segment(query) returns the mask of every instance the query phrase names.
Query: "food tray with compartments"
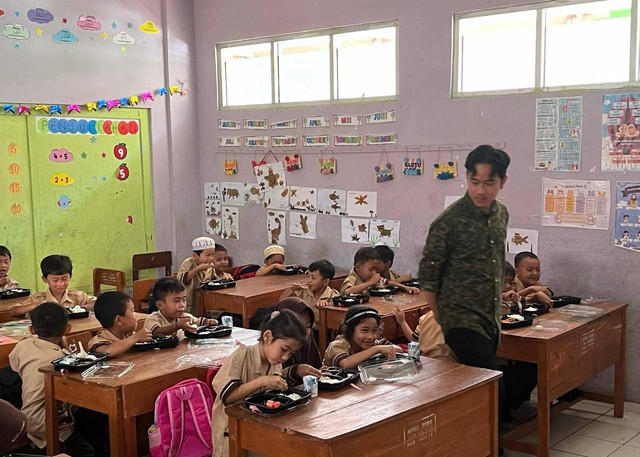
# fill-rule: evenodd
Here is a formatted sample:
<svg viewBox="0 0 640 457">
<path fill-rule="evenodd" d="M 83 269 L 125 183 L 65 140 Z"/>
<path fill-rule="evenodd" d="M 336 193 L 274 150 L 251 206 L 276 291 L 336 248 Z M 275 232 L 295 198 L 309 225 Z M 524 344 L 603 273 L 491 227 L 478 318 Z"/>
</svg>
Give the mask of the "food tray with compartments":
<svg viewBox="0 0 640 457">
<path fill-rule="evenodd" d="M 358 370 L 345 369 L 340 367 L 333 366 L 331 367 L 327 367 L 321 370 L 322 375 L 318 380 L 318 386 L 320 390 L 335 391 L 340 389 L 351 383 L 355 382 L 360 378 L 360 374 Z"/>
<path fill-rule="evenodd" d="M 276 269 L 275 272 L 280 275 L 293 275 L 302 274 L 306 273 L 307 269 L 306 267 L 303 267 L 295 265 L 287 265 L 289 266 L 285 266 L 285 270 Z"/>
<path fill-rule="evenodd" d="M 232 331 L 232 327 L 220 326 L 203 326 L 198 328 L 196 332 L 192 332 L 187 330 L 184 331 L 186 337 L 192 339 L 200 339 L 219 338 L 223 338 L 231 335 Z"/>
<path fill-rule="evenodd" d="M 501 325 L 502 329 L 511 329 L 529 326 L 532 324 L 534 317 L 532 316 L 521 316 L 524 320 L 513 320 L 507 315 L 501 315 Z"/>
<path fill-rule="evenodd" d="M 537 303 L 528 303 L 523 305 L 522 312 L 522 316 L 538 316 L 546 313 L 550 310 L 546 305 Z"/>
<path fill-rule="evenodd" d="M 271 390 L 267 390 L 250 396 L 244 399 L 244 403 L 246 408 L 255 413 L 270 416 L 276 416 L 293 410 L 304 405 L 310 401 L 311 393 L 306 391 L 300 386 L 289 389 L 285 391 Z M 277 406 L 267 406 L 268 401 L 273 402 L 277 402 Z M 290 396 L 296 396 L 293 398 Z"/>
<path fill-rule="evenodd" d="M 23 297 L 28 296 L 32 293 L 30 289 L 18 288 L 14 288 L 16 289 L 11 289 L 4 291 L 0 291 L 0 299 L 9 299 Z"/>
<path fill-rule="evenodd" d="M 61 370 L 63 369 L 72 372 L 81 372 L 94 365 L 107 359 L 108 355 L 104 353 L 95 352 L 97 353 L 89 353 L 87 357 L 83 358 L 77 357 L 77 354 L 72 354 L 56 359 L 51 362 L 55 370 Z"/>
<path fill-rule="evenodd" d="M 347 307 L 355 305 L 367 303 L 370 297 L 368 295 L 360 294 L 351 294 L 347 295 L 343 295 L 331 298 L 335 306 L 342 306 Z"/>
<path fill-rule="evenodd" d="M 134 349 L 138 351 L 145 351 L 157 349 L 163 349 L 176 347 L 179 343 L 179 339 L 175 336 L 156 335 L 148 341 L 144 342 L 139 342 L 134 344 Z"/>
<path fill-rule="evenodd" d="M 67 308 L 67 312 L 69 320 L 70 319 L 77 319 L 89 317 L 89 310 L 83 307 L 80 307 L 82 311 L 74 311 L 73 308 Z"/>
<path fill-rule="evenodd" d="M 207 290 L 217 290 L 227 288 L 231 288 L 236 286 L 236 281 L 229 279 L 217 279 L 201 283 L 201 288 Z"/>
<path fill-rule="evenodd" d="M 371 296 L 380 297 L 394 294 L 398 292 L 399 288 L 398 286 L 386 285 L 388 286 L 379 287 L 375 287 L 369 288 L 368 292 Z"/>
<path fill-rule="evenodd" d="M 562 295 L 556 296 L 551 297 L 552 302 L 553 304 L 553 308 L 557 308 L 573 304 L 580 305 L 582 298 L 578 297 L 566 295 Z"/>
</svg>

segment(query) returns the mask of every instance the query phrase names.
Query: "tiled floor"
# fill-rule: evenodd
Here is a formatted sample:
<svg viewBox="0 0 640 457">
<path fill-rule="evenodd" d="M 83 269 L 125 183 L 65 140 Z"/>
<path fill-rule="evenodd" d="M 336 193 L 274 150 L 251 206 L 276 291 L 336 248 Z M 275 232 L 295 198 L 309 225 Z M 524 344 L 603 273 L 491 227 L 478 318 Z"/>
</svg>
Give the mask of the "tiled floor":
<svg viewBox="0 0 640 457">
<path fill-rule="evenodd" d="M 640 457 L 640 404 L 626 402 L 624 417 L 620 419 L 613 416 L 613 409 L 611 405 L 585 400 L 574 405 L 551 421 L 551 457 Z M 505 457 L 526 457 L 531 455 L 505 449 Z M 536 436 L 535 432 L 525 437 L 525 441 L 536 442 Z"/>
</svg>

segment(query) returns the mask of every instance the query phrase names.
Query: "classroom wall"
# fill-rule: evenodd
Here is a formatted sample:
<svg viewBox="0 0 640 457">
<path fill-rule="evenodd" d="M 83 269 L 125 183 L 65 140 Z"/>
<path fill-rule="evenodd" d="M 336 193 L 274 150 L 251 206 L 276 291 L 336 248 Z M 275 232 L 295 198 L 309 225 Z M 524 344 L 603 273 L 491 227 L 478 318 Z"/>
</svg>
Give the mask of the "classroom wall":
<svg viewBox="0 0 640 457">
<path fill-rule="evenodd" d="M 129 96 L 186 80 L 191 92 L 186 96 L 155 97 L 155 102 L 139 105 L 151 109 L 152 162 L 154 190 L 156 249 L 174 251 L 174 264 L 189 254 L 192 239 L 200 233 L 199 222 L 191 224 L 192 217 L 199 217 L 200 185 L 195 67 L 194 56 L 194 13 L 192 0 L 141 0 L 134 2 L 119 0 L 107 2 L 6 0 L 1 5 L 5 13 L 0 19 L 0 25 L 19 23 L 30 30 L 30 38 L 21 42 L 18 50 L 14 48 L 15 41 L 0 35 L 0 59 L 3 63 L 0 90 L 0 102 L 57 104 L 78 103 Z M 28 20 L 27 11 L 31 8 L 44 8 L 55 14 L 52 22 L 40 25 L 43 35 L 35 34 L 36 24 Z M 91 33 L 78 29 L 75 23 L 81 14 L 95 16 L 102 24 L 102 31 Z M 52 34 L 64 27 L 70 30 L 80 39 L 77 44 L 65 45 L 52 42 Z M 123 52 L 112 40 L 114 34 L 124 29 L 137 40 Z M 158 35 L 143 34 L 137 27 L 149 19 L 161 29 Z M 103 31 L 108 34 L 107 40 L 100 37 Z M 111 22 L 116 22 L 117 29 L 112 29 Z M 130 29 L 126 26 L 129 21 L 134 26 Z"/>
<path fill-rule="evenodd" d="M 231 2 L 195 0 L 196 58 L 200 103 L 198 107 L 201 145 L 201 175 L 203 181 L 252 181 L 250 161 L 254 155 L 235 155 L 240 162 L 239 174 L 228 179 L 222 172 L 222 157 L 217 153 L 217 119 L 268 118 L 270 122 L 311 115 L 362 114 L 393 108 L 398 110 L 398 124 L 383 124 L 382 132 L 397 128 L 400 145 L 505 142 L 512 159 L 508 182 L 501 195 L 510 212 L 512 226 L 538 230 L 544 280 L 558 293 L 616 299 L 631 303 L 627 317 L 627 398 L 640 402 L 640 384 L 633 381 L 640 375 L 640 357 L 635 350 L 640 342 L 640 311 L 636 297 L 640 258 L 637 253 L 613 247 L 613 230 L 606 231 L 544 227 L 540 225 L 542 177 L 623 180 L 634 180 L 636 174 L 600 173 L 601 91 L 583 92 L 584 100 L 582 171 L 578 173 L 532 172 L 534 135 L 535 95 L 527 95 L 451 100 L 450 95 L 451 30 L 452 13 L 516 3 L 503 0 L 462 0 L 438 1 L 406 0 L 399 2 L 376 0 L 328 0 L 321 2 L 286 0 L 256 2 L 245 0 Z M 399 19 L 399 97 L 397 102 L 362 105 L 217 112 L 216 104 L 215 42 L 391 19 Z M 378 192 L 378 212 L 381 217 L 401 220 L 401 247 L 396 250 L 396 266 L 399 271 L 416 271 L 430 222 L 442 211 L 445 195 L 463 194 L 464 181 L 434 181 L 429 174 L 418 178 L 400 175 L 392 183 L 374 184 L 372 169 L 378 161 L 378 155 L 338 156 L 338 174 L 331 176 L 320 175 L 313 156 L 303 160 L 303 170 L 287 174 L 288 184 L 357 190 L 374 190 Z M 326 256 L 342 270 L 350 268 L 357 245 L 340 243 L 340 219 L 319 215 L 316 241 L 287 238 L 287 261 L 304 263 Z M 263 248 L 267 245 L 265 210 L 256 206 L 246 206 L 240 210 L 240 241 L 225 241 L 236 263 L 260 262 Z M 611 387 L 612 372 L 608 371 L 591 384 Z M 428 166 L 435 161 L 435 154 L 422 154 Z M 402 154 L 391 156 L 398 169 Z M 463 165 L 464 151 L 457 162 Z M 374 133 L 364 125 L 362 131 Z M 201 208 L 200 213 L 204 226 L 204 212 Z M 342 132 L 332 127 L 329 132 Z"/>
</svg>

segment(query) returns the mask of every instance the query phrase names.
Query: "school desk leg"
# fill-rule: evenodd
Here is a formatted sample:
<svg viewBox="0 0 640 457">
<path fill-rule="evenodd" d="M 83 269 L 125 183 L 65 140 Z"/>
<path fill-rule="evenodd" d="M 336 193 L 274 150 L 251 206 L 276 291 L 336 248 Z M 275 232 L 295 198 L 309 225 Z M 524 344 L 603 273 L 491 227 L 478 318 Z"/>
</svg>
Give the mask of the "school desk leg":
<svg viewBox="0 0 640 457">
<path fill-rule="evenodd" d="M 58 455 L 60 446 L 59 441 L 58 403 L 54 396 L 54 377 L 50 374 L 44 374 L 45 400 L 45 419 L 46 431 L 47 451 L 48 455 Z"/>
<path fill-rule="evenodd" d="M 537 427 L 538 431 L 537 452 L 537 457 L 550 457 L 550 404 L 552 400 L 549 395 L 548 370 L 549 368 L 548 353 L 546 345 L 540 344 L 537 349 L 538 354 L 537 358 L 538 362 L 538 406 Z"/>
<path fill-rule="evenodd" d="M 137 423 L 135 415 L 134 417 L 124 418 L 124 439 L 126 454 L 127 456 L 131 456 L 138 455 L 137 442 Z"/>
<path fill-rule="evenodd" d="M 119 391 L 114 391 L 110 394 L 115 397 L 109 403 L 116 406 L 109 414 L 109 427 L 110 449 L 110 453 L 111 457 L 124 457 L 127 455 L 137 455 L 137 450 L 130 454 L 125 454 L 125 425 L 126 421 L 123 416 L 123 408 L 121 394 Z"/>
<path fill-rule="evenodd" d="M 498 456 L 499 430 L 499 416 L 498 412 L 499 408 L 498 404 L 499 394 L 499 380 L 494 380 L 491 387 L 490 410 L 491 438 L 490 436 L 490 456 Z"/>
<path fill-rule="evenodd" d="M 244 304 L 243 303 L 242 314 L 243 328 L 247 329 L 250 328 L 250 320 L 251 316 L 249 316 L 249 311 L 246 305 Z"/>
<path fill-rule="evenodd" d="M 622 326 L 621 331 L 621 338 L 620 359 L 616 362 L 615 367 L 614 394 L 614 417 L 622 418 L 624 414 L 625 380 L 626 361 L 626 312 L 624 309 L 621 313 L 621 322 Z"/>
<path fill-rule="evenodd" d="M 229 445 L 229 457 L 247 457 L 247 452 L 240 447 L 239 428 L 239 420 L 234 417 L 229 417 L 229 423 L 228 427 L 229 433 L 228 441 Z"/>
</svg>

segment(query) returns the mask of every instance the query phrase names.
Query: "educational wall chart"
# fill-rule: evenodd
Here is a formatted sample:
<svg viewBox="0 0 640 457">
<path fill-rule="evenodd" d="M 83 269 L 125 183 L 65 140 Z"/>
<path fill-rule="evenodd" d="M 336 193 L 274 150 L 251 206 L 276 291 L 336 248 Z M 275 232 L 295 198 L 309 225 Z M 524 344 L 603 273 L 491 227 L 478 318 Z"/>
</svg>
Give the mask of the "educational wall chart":
<svg viewBox="0 0 640 457">
<path fill-rule="evenodd" d="M 269 244 L 286 245 L 286 211 L 281 211 L 269 210 L 267 213 L 267 239 Z"/>
<path fill-rule="evenodd" d="M 571 227 L 606 230 L 609 226 L 609 216 L 611 200 L 610 189 L 610 184 L 609 180 L 603 181 L 572 180 L 570 179 L 562 180 L 543 178 L 542 210 L 542 225 L 560 227 Z"/>
<path fill-rule="evenodd" d="M 614 240 L 614 245 L 621 248 L 640 251 L 640 209 L 638 206 L 638 197 L 640 194 L 640 182 L 616 182 L 616 189 L 615 233 Z"/>
<path fill-rule="evenodd" d="M 245 183 L 237 182 L 222 182 L 220 186 L 220 192 L 222 196 L 222 204 L 225 205 L 240 206 L 244 206 L 245 202 L 244 194 L 245 190 Z"/>
<path fill-rule="evenodd" d="M 536 122 L 534 156 L 534 170 L 541 171 L 580 171 L 581 149 L 583 97 L 569 97 L 567 98 L 541 98 L 536 100 Z"/>
<path fill-rule="evenodd" d="M 317 188 L 294 186 L 289 186 L 289 201 L 290 209 L 301 211 L 315 212 L 317 209 Z"/>
<path fill-rule="evenodd" d="M 370 220 L 370 242 L 371 246 L 384 245 L 391 247 L 400 247 L 400 220 L 391 220 L 374 218 Z"/>
<path fill-rule="evenodd" d="M 341 229 L 342 242 L 347 243 L 369 244 L 369 219 L 351 218 L 342 218 L 341 221 L 342 231 Z"/>
<path fill-rule="evenodd" d="M 239 231 L 239 208 L 232 206 L 222 206 L 222 238 L 227 239 L 240 240 Z"/>
<path fill-rule="evenodd" d="M 347 191 L 347 213 L 349 216 L 360 217 L 377 217 L 377 193 L 373 192 Z"/>
<path fill-rule="evenodd" d="M 317 215 L 308 213 L 290 212 L 289 235 L 293 237 L 315 240 L 316 238 L 316 225 Z"/>
<path fill-rule="evenodd" d="M 507 235 L 506 252 L 508 253 L 531 252 L 536 253 L 538 248 L 538 230 L 533 230 L 523 229 L 508 227 L 507 230 Z"/>
<path fill-rule="evenodd" d="M 640 93 L 633 93 L 629 94 L 603 95 L 602 126 L 602 160 L 601 165 L 602 171 L 640 171 L 640 134 L 639 130 L 640 122 Z"/>
<path fill-rule="evenodd" d="M 322 214 L 341 216 L 346 216 L 346 203 L 347 193 L 345 190 L 325 189 L 320 188 L 318 191 L 318 212 Z"/>
</svg>

